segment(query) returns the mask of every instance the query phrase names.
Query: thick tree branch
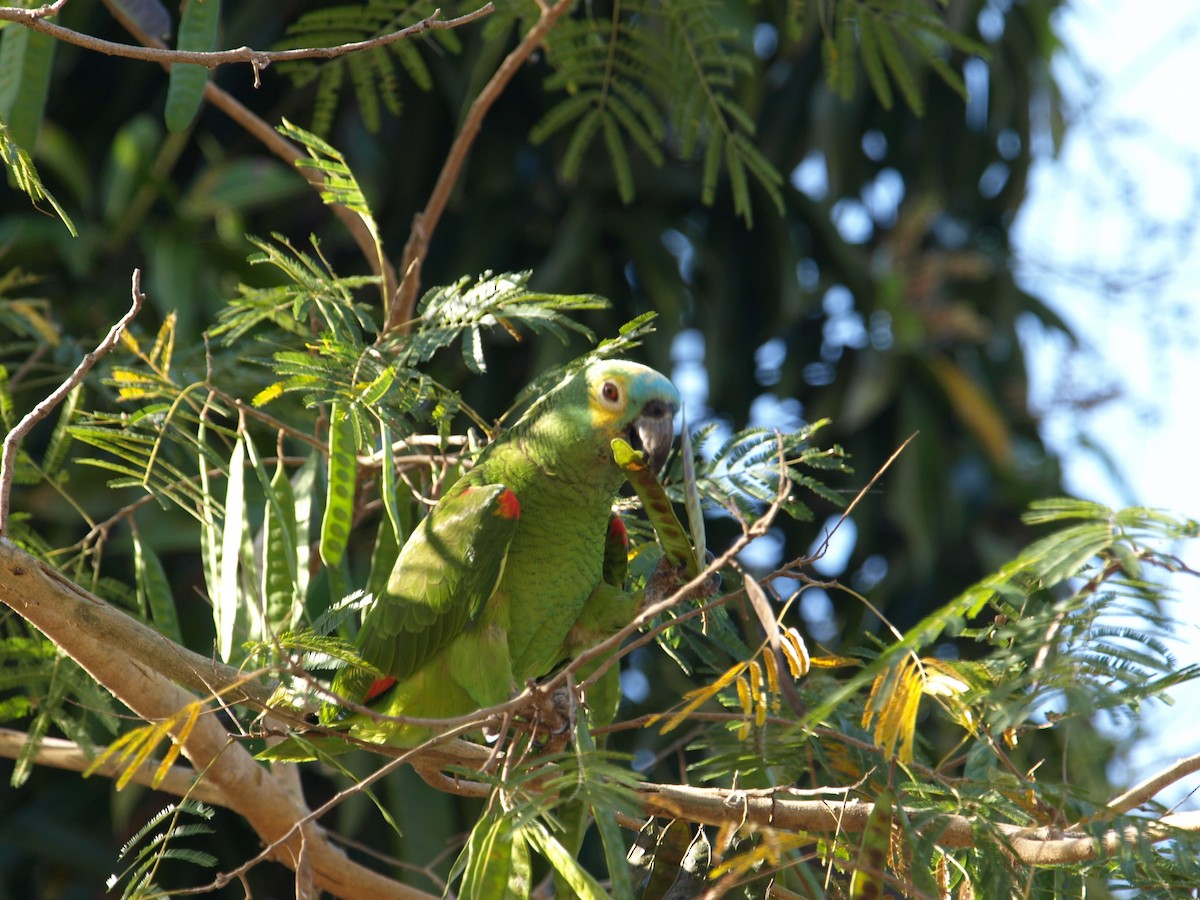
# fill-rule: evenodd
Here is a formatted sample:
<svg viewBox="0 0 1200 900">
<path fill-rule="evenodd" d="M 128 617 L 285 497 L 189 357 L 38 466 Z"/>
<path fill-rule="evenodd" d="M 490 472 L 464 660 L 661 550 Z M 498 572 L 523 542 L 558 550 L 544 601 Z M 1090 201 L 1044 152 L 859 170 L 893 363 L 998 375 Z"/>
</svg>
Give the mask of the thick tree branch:
<svg viewBox="0 0 1200 900">
<path fill-rule="evenodd" d="M 198 778 L 194 770 L 186 766 L 172 766 L 158 784 L 154 784 L 158 761 L 147 760 L 133 772 L 130 781 L 176 796 L 186 796 L 215 806 L 228 807 L 232 805 L 225 793 L 211 781 Z M 54 738 L 42 738 L 33 759 L 36 765 L 83 773 L 95 761 L 75 742 Z M 0 727 L 0 757 L 17 759 L 29 737 L 26 733 Z M 125 767 L 110 758 L 102 763 L 93 774 L 115 779 L 124 773 Z"/>
<path fill-rule="evenodd" d="M 681 785 L 643 784 L 638 796 L 647 814 L 712 825 L 745 824 L 753 828 L 770 828 L 794 832 L 835 832 L 858 833 L 864 831 L 875 804 L 853 800 L 842 802 L 791 798 L 789 789 L 744 792 Z M 1175 830 L 1200 831 L 1200 812 L 1166 815 L 1156 820 L 1147 820 L 1143 830 L 1131 826 L 1106 832 L 1099 840 L 1085 833 L 1046 828 L 1030 828 L 1009 824 L 984 823 L 974 817 L 955 815 L 943 817 L 930 826 L 938 831 L 937 844 L 947 848 L 963 848 L 978 845 L 981 824 L 997 833 L 1006 848 L 1027 865 L 1057 865 L 1084 862 L 1105 854 L 1112 854 L 1141 840 L 1167 841 Z"/>
<path fill-rule="evenodd" d="M 202 65 L 212 69 L 222 65 L 238 63 L 251 64 L 257 82 L 258 72 L 276 62 L 315 58 L 328 59 L 384 46 L 414 37 L 427 31 L 452 29 L 465 25 L 491 13 L 494 7 L 490 1 L 478 9 L 453 19 L 442 20 L 440 8 L 424 19 L 397 31 L 364 41 L 353 42 L 326 48 L 299 48 L 277 51 L 265 51 L 244 47 L 227 50 L 201 52 L 169 49 L 164 46 L 138 46 L 113 42 L 75 31 L 48 21 L 60 8 L 60 4 L 51 4 L 35 9 L 15 7 L 0 7 L 0 21 L 9 21 L 48 35 L 64 42 L 107 55 L 163 64 L 185 63 Z"/>
<path fill-rule="evenodd" d="M 293 869 L 311 866 L 312 881 L 319 887 L 343 898 L 429 898 L 427 894 L 409 888 L 350 861 L 328 841 L 314 823 L 294 827 L 309 814 L 274 776 L 229 735 L 216 716 L 201 716 L 181 744 L 184 756 L 229 802 L 228 807 L 246 819 L 267 845 L 277 843 L 270 856 Z M 0 537 L 0 599 L 51 639 L 102 685 L 144 720 L 152 722 L 168 719 L 196 698 L 145 664 L 136 654 L 138 647 L 113 638 L 112 615 L 102 612 L 103 602 L 81 590 Z M 133 628 L 120 631 L 141 637 Z M 186 659 L 187 653 L 178 648 L 180 660 Z M 185 664 L 180 670 L 191 674 L 191 667 Z"/>
<path fill-rule="evenodd" d="M 139 715 L 152 722 L 170 716 L 195 698 L 160 675 L 161 668 L 203 691 L 239 683 L 245 700 L 258 707 L 268 692 L 264 686 L 245 682 L 242 675 L 175 645 L 76 586 L 5 539 L 0 539 L 0 599 L 54 640 L 59 646 Z M 279 842 L 276 858 L 292 866 L 298 862 L 301 835 L 318 884 L 342 896 L 418 896 L 373 873 L 353 867 L 310 824 L 296 826 L 308 815 L 267 770 L 230 739 L 215 717 L 204 716 L 184 746 L 185 754 L 214 791 L 205 797 L 244 816 L 268 844 Z M 749 791 L 645 783 L 635 797 L 647 816 L 671 817 L 712 825 L 741 823 L 790 831 L 855 833 L 864 830 L 873 804 L 856 801 L 813 800 L 810 793 L 789 790 Z M 1078 832 L 1004 824 L 987 825 L 1020 861 L 1032 865 L 1077 863 L 1118 851 L 1140 839 L 1167 840 L 1175 829 L 1200 831 L 1200 813 L 1181 813 L 1150 820 L 1140 829 L 1128 826 L 1106 832 L 1100 839 Z M 424 772 L 451 765 L 481 768 L 492 754 L 486 747 L 458 741 L 416 753 L 413 760 Z M 984 823 L 968 815 L 939 818 L 937 843 L 950 848 L 975 845 Z M 77 769 L 82 756 L 52 743 L 39 763 Z M 178 771 L 161 789 L 181 793 L 189 789 L 191 774 L 178 766 Z M 0 732 L 0 755 L 15 755 L 20 740 Z M 1174 768 L 1158 778 L 1172 780 Z"/>
<path fill-rule="evenodd" d="M 403 277 L 398 291 L 390 304 L 384 333 L 396 330 L 405 331 L 412 319 L 420 287 L 422 265 L 428 253 L 430 241 L 461 172 L 468 153 L 481 128 L 485 116 L 519 69 L 531 56 L 557 21 L 574 5 L 575 0 L 559 0 L 552 5 L 539 4 L 541 11 L 537 21 L 514 50 L 510 52 L 472 103 L 446 158 L 425 209 L 415 215 L 400 267 Z"/>
</svg>

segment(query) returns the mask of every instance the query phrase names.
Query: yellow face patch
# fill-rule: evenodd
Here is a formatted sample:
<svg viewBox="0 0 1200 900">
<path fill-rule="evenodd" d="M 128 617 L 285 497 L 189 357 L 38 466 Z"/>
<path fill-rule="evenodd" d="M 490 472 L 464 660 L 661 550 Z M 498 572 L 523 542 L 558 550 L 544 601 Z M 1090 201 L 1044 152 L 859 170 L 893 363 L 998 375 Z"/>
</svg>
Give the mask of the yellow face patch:
<svg viewBox="0 0 1200 900">
<path fill-rule="evenodd" d="M 606 433 L 614 433 L 619 430 L 618 425 L 628 413 L 628 379 L 622 374 L 609 371 L 589 381 L 589 412 L 591 421 L 594 428 Z"/>
</svg>

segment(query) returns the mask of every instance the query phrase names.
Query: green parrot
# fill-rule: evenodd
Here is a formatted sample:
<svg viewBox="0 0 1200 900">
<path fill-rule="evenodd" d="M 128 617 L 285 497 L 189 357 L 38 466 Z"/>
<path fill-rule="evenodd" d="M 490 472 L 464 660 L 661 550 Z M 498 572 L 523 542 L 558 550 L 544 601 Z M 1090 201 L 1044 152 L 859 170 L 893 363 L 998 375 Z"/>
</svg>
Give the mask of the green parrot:
<svg viewBox="0 0 1200 900">
<path fill-rule="evenodd" d="M 362 658 L 386 677 L 352 666 L 338 671 L 332 685 L 335 694 L 387 714 L 429 718 L 457 717 L 507 700 L 530 679 L 537 679 L 630 621 L 640 601 L 623 590 L 627 535 L 610 508 L 626 477 L 613 458 L 612 440 L 620 437 L 644 452 L 656 472 L 670 451 L 679 396 L 667 377 L 641 364 L 612 360 L 591 363 L 539 399 L 511 429 L 483 451 L 474 467 L 451 488 L 411 534 L 400 553 L 383 592 L 365 612 L 356 645 Z M 429 739 L 430 728 L 377 721 L 360 714 L 335 719 L 330 707 L 321 716 L 326 723 L 342 725 L 360 740 L 408 747 Z"/>
</svg>

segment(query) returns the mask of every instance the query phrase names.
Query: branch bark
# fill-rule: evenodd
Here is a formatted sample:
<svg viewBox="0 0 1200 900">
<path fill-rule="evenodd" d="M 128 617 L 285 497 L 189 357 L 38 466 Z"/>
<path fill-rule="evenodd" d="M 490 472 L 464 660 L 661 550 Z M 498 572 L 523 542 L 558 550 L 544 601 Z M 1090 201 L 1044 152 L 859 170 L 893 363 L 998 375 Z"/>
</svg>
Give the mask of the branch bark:
<svg viewBox="0 0 1200 900">
<path fill-rule="evenodd" d="M 157 671 L 137 655 L 139 647 L 145 648 L 143 626 L 74 585 L 6 539 L 0 538 L 0 599 L 45 634 L 104 687 L 147 722 L 165 720 L 196 699 Z M 236 743 L 215 716 L 202 716 L 181 743 L 182 754 L 227 801 L 225 805 L 246 819 L 267 845 L 275 845 L 271 857 L 297 871 L 309 866 L 313 884 L 342 898 L 420 898 L 426 900 L 431 896 L 395 882 L 350 860 L 327 840 L 320 828 L 310 821 L 296 827 L 309 814 L 270 771 Z M 205 682 L 190 653 L 167 642 L 176 651 L 165 656 L 180 660 L 174 667 L 180 675 Z M 164 658 L 160 641 L 150 645 L 160 662 Z M 121 638 L 138 638 L 143 642 L 124 643 Z"/>
<path fill-rule="evenodd" d="M 489 2 L 480 8 L 453 19 L 442 20 L 440 8 L 424 19 L 397 31 L 364 41 L 352 42 L 331 47 L 298 48 L 278 51 L 264 51 L 246 47 L 217 51 L 186 51 L 170 49 L 163 46 L 139 46 L 113 42 L 75 31 L 47 20 L 58 12 L 58 3 L 34 9 L 15 7 L 0 7 L 0 21 L 9 21 L 67 43 L 107 55 L 163 64 L 185 63 L 202 65 L 212 69 L 222 65 L 240 63 L 249 64 L 254 68 L 256 81 L 261 70 L 276 62 L 315 58 L 329 59 L 402 41 L 431 30 L 444 30 L 460 27 L 491 13 L 495 7 Z"/>
<path fill-rule="evenodd" d="M 395 330 L 406 331 L 412 319 L 419 291 L 423 261 L 428 253 L 430 241 L 464 165 L 468 153 L 481 128 L 485 116 L 519 69 L 531 56 L 557 21 L 574 5 L 575 0 L 559 0 L 551 6 L 539 2 L 541 11 L 538 20 L 517 46 L 507 56 L 473 102 L 447 155 L 425 209 L 414 216 L 410 236 L 405 246 L 400 271 L 404 274 L 398 291 L 389 307 L 384 333 Z"/>
<path fill-rule="evenodd" d="M 247 681 L 242 674 L 181 648 L 70 582 L 8 540 L 0 538 L 0 599 L 46 634 L 116 696 L 147 720 L 162 720 L 196 698 L 173 683 L 175 679 L 205 692 L 239 686 L 241 700 L 259 709 L 271 692 L 269 686 Z M 267 844 L 279 842 L 275 857 L 293 867 L 299 864 L 301 842 L 312 864 L 315 883 L 343 897 L 426 897 L 346 860 L 312 823 L 296 826 L 308 815 L 273 774 L 232 740 L 214 716 L 204 716 L 184 743 L 183 752 L 195 768 L 190 772 L 180 767 L 160 789 L 181 793 L 188 791 L 196 772 L 204 772 L 208 801 L 228 807 L 247 819 Z M 772 791 L 750 791 L 644 783 L 635 796 L 645 815 L 716 825 L 746 823 L 754 827 L 813 833 L 862 832 L 874 806 L 867 802 L 812 800 L 810 794 L 785 788 Z M 937 820 L 937 844 L 951 849 L 977 845 L 980 833 L 989 828 L 1019 860 L 1030 865 L 1079 863 L 1116 852 L 1138 840 L 1169 840 L 1173 829 L 1200 831 L 1200 813 L 1192 812 L 1147 819 L 1145 826 L 1111 829 L 1098 838 L 1081 832 L 985 822 L 975 817 L 954 815 Z M 490 758 L 489 749 L 459 740 L 415 754 L 412 762 L 424 771 L 451 765 L 481 768 Z M 78 770 L 83 755 L 62 744 L 46 744 L 38 763 Z M 19 752 L 20 738 L 0 731 L 0 755 L 11 756 Z"/>
</svg>

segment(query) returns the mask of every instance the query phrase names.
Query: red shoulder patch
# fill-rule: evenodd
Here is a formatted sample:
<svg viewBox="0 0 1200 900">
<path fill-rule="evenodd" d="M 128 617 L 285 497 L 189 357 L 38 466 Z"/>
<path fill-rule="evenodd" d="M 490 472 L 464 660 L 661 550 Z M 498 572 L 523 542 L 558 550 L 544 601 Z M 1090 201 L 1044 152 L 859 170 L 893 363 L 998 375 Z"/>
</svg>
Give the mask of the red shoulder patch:
<svg viewBox="0 0 1200 900">
<path fill-rule="evenodd" d="M 514 492 L 510 489 L 505 489 L 497 499 L 498 505 L 497 510 L 497 514 L 503 518 L 513 520 L 518 519 L 520 514 L 520 504 L 518 499 Z"/>
<path fill-rule="evenodd" d="M 366 693 L 362 701 L 363 705 L 368 704 L 391 688 L 396 682 L 396 678 L 388 676 L 389 677 L 379 678 L 374 681 Z"/>
<path fill-rule="evenodd" d="M 627 529 L 622 520 L 619 516 L 613 515 L 609 521 L 608 537 L 609 541 L 619 541 L 621 545 L 627 548 L 629 543 L 628 538 Z"/>
</svg>

